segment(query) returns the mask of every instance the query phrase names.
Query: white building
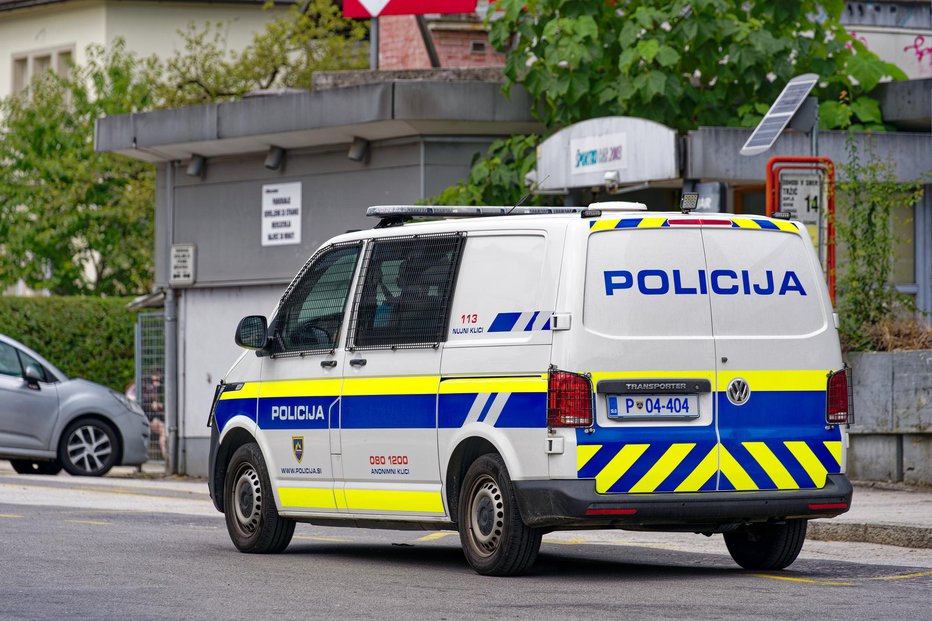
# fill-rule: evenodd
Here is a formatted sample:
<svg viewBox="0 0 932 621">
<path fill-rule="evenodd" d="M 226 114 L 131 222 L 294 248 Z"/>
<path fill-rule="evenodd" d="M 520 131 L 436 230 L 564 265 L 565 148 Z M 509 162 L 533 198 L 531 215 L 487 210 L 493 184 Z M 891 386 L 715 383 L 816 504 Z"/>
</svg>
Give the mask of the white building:
<svg viewBox="0 0 932 621">
<path fill-rule="evenodd" d="M 283 11 L 285 3 L 269 10 L 262 10 L 263 0 L 193 0 L 174 2 L 147 0 L 0 0 L 0 99 L 25 88 L 32 76 L 46 70 L 65 71 L 71 62 L 83 65 L 87 47 L 92 44 L 108 45 L 119 36 L 126 41 L 127 49 L 142 57 L 153 55 L 163 58 L 169 57 L 184 44 L 178 31 L 186 29 L 189 24 L 223 23 L 229 49 L 241 49 L 251 42 L 253 35 Z"/>
</svg>

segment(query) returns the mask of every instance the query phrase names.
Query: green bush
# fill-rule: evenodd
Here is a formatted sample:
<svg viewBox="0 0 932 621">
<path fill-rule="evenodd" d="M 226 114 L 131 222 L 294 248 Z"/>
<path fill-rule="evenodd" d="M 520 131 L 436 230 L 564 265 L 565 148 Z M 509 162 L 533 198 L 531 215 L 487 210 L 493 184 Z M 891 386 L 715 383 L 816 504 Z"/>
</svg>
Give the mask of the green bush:
<svg viewBox="0 0 932 621">
<path fill-rule="evenodd" d="M 134 328 L 136 313 L 127 309 L 130 298 L 53 297 L 0 297 L 0 333 L 15 339 L 36 351 L 69 376 L 87 379 L 121 391 L 134 379 Z"/>
</svg>

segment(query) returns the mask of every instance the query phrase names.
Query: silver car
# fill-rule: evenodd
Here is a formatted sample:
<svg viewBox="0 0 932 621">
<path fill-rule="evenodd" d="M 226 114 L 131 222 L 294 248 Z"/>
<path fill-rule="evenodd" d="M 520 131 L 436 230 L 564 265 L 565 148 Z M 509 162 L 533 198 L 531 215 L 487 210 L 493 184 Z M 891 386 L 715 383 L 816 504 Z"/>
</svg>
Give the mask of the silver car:
<svg viewBox="0 0 932 621">
<path fill-rule="evenodd" d="M 149 436 L 149 422 L 141 408 L 121 393 L 84 379 L 70 379 L 37 353 L 15 340 L 0 334 L 0 458 L 9 459 L 17 473 L 56 474 L 63 468 L 72 475 L 102 476 L 115 465 L 137 465 L 146 461 Z"/>
</svg>

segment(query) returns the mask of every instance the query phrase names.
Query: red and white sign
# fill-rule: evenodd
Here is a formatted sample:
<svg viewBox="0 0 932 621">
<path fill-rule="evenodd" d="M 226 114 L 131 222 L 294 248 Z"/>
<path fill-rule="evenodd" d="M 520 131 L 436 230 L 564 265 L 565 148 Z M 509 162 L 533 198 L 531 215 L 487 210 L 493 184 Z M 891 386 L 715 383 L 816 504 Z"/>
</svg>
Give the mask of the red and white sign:
<svg viewBox="0 0 932 621">
<path fill-rule="evenodd" d="M 368 18 L 386 15 L 412 15 L 472 13 L 476 11 L 477 0 L 343 0 L 344 16 L 348 18 Z"/>
</svg>

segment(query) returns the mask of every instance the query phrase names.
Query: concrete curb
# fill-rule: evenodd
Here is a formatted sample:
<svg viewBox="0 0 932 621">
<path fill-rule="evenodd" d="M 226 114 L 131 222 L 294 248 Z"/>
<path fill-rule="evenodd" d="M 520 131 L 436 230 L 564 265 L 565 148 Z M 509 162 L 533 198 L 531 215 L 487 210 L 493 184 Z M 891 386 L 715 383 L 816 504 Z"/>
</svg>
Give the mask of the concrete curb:
<svg viewBox="0 0 932 621">
<path fill-rule="evenodd" d="M 875 524 L 836 522 L 824 522 L 810 521 L 808 527 L 807 538 L 813 540 L 869 543 L 912 548 L 932 549 L 932 528 L 884 524 Z"/>
</svg>

